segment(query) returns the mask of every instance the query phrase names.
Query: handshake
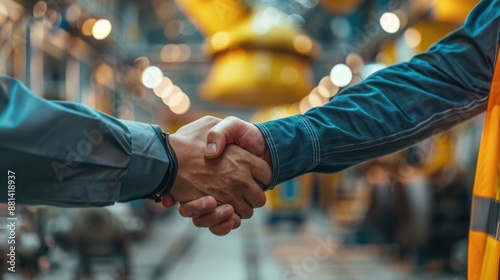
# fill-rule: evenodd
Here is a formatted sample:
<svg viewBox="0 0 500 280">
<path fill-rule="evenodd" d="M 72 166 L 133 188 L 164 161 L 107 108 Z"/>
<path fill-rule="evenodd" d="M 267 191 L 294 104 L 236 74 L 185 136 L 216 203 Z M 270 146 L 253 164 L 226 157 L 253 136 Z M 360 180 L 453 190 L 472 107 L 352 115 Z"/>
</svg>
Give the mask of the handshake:
<svg viewBox="0 0 500 280">
<path fill-rule="evenodd" d="M 265 205 L 266 199 L 264 188 L 271 182 L 271 170 L 272 166 L 270 153 L 264 138 L 259 129 L 254 125 L 234 117 L 230 117 L 223 120 L 213 117 L 204 117 L 180 128 L 176 133 L 170 135 L 168 140 L 176 155 L 178 162 L 178 172 L 169 195 L 162 197 L 162 206 L 167 207 L 173 207 L 179 201 L 179 211 L 182 216 L 192 218 L 194 224 L 198 227 L 208 227 L 213 234 L 222 236 L 239 227 L 242 219 L 249 219 L 253 214 L 253 209 Z"/>
</svg>

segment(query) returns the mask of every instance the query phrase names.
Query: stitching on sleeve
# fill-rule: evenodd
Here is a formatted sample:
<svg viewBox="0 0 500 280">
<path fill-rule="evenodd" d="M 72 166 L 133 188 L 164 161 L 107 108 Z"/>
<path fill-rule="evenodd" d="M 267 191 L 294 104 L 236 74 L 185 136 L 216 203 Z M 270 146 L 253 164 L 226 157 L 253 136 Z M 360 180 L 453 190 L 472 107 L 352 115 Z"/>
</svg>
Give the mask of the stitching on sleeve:
<svg viewBox="0 0 500 280">
<path fill-rule="evenodd" d="M 319 134 L 309 121 L 304 117 L 299 115 L 299 120 L 304 124 L 311 139 L 313 152 L 312 158 L 312 162 L 307 168 L 308 171 L 313 169 L 314 168 L 319 164 L 320 160 L 320 155 L 321 151 L 320 147 Z"/>
<path fill-rule="evenodd" d="M 332 154 L 345 152 L 356 151 L 373 148 L 381 145 L 403 140 L 412 137 L 436 123 L 440 122 L 448 117 L 452 116 L 456 114 L 466 113 L 472 111 L 477 108 L 484 105 L 488 100 L 488 96 L 470 103 L 466 106 L 458 108 L 452 108 L 442 112 L 434 114 L 431 117 L 415 126 L 414 128 L 395 133 L 391 135 L 376 139 L 360 143 L 346 145 L 338 147 L 333 147 L 333 150 L 324 153 L 324 155 L 328 155 Z M 399 135 L 408 133 L 409 131 L 410 133 L 401 137 L 389 140 L 386 139 L 393 138 Z"/>
</svg>

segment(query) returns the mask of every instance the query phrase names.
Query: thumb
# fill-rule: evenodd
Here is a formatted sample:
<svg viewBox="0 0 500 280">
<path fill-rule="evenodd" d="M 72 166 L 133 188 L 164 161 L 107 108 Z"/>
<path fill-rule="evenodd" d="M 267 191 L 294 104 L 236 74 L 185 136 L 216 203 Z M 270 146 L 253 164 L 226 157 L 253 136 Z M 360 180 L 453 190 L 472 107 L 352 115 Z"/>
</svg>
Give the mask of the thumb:
<svg viewBox="0 0 500 280">
<path fill-rule="evenodd" d="M 207 146 L 205 152 L 205 157 L 208 159 L 213 159 L 219 157 L 225 149 L 226 144 L 238 143 L 239 137 L 244 133 L 247 128 L 247 124 L 246 122 L 234 117 L 226 118 L 210 129 L 207 135 Z"/>
<path fill-rule="evenodd" d="M 162 206 L 166 208 L 170 208 L 174 206 L 176 203 L 175 199 L 169 194 L 165 196 L 164 195 L 161 199 L 161 202 Z"/>
</svg>

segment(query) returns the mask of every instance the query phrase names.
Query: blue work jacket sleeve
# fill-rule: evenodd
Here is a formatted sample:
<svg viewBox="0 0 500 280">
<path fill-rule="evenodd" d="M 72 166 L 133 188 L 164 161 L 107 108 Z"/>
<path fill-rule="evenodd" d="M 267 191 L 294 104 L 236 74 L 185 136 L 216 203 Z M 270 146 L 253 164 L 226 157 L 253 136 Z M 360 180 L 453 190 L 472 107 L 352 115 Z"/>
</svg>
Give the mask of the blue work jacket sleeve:
<svg viewBox="0 0 500 280">
<path fill-rule="evenodd" d="M 307 172 L 335 172 L 373 158 L 397 151 L 412 145 L 429 136 L 446 130 L 461 122 L 470 118 L 485 110 L 499 45 L 500 1 L 481 1 L 469 16 L 464 26 L 437 43 L 428 52 L 415 56 L 410 62 L 398 64 L 377 72 L 364 81 L 341 92 L 325 105 L 310 110 L 304 114 L 258 124 L 256 124 L 263 134 L 270 150 L 273 167 L 273 176 L 269 187 Z"/>
<path fill-rule="evenodd" d="M 16 203 L 73 207 L 110 205 L 118 201 L 125 201 L 146 197 L 157 189 L 165 176 L 170 163 L 158 128 L 148 124 L 119 120 L 77 103 L 49 101 L 38 97 L 18 81 L 4 76 L 0 76 L 0 176 L 2 183 L 0 190 L 0 202 L 7 202 L 7 179 L 8 173 L 15 176 L 9 185 L 15 185 L 14 195 Z"/>
</svg>

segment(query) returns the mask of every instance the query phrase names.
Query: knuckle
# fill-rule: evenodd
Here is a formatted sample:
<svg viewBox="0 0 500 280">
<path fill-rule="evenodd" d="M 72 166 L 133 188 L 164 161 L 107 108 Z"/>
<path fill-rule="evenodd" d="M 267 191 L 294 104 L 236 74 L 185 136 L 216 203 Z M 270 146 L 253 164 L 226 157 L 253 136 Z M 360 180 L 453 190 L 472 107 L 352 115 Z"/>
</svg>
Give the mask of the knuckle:
<svg viewBox="0 0 500 280">
<path fill-rule="evenodd" d="M 239 119 L 233 116 L 230 116 L 225 119 L 229 122 L 234 122 L 239 120 Z"/>
<path fill-rule="evenodd" d="M 262 193 L 259 198 L 257 202 L 258 203 L 257 207 L 263 207 L 266 203 L 267 201 L 267 197 L 265 193 Z"/>
<path fill-rule="evenodd" d="M 235 229 L 239 228 L 241 224 L 241 220 L 235 220 L 234 223 L 233 229 Z"/>
<path fill-rule="evenodd" d="M 195 226 L 201 228 L 201 227 L 205 227 L 202 221 L 200 220 L 202 219 L 193 218 L 192 221 Z"/>
<path fill-rule="evenodd" d="M 214 235 L 221 236 L 227 235 L 230 231 L 230 229 L 228 230 L 221 230 L 219 227 L 215 226 L 214 227 L 210 227 L 209 229 Z"/>
<path fill-rule="evenodd" d="M 252 208 L 247 208 L 243 210 L 242 213 L 241 217 L 244 219 L 248 219 L 252 217 L 253 216 L 253 212 L 254 212 Z"/>
<path fill-rule="evenodd" d="M 233 219 L 234 224 L 233 225 L 233 229 L 238 229 L 236 228 L 240 227 L 241 223 L 242 222 L 240 217 L 238 215 L 234 214 L 232 219 Z"/>
<path fill-rule="evenodd" d="M 187 211 L 184 207 L 180 206 L 179 205 L 178 210 L 179 212 L 182 217 L 188 217 L 192 216 L 188 214 L 190 214 L 189 211 Z"/>
<path fill-rule="evenodd" d="M 221 120 L 222 119 L 212 116 L 207 116 L 203 117 L 203 120 L 207 122 L 212 124 L 216 124 L 220 122 Z"/>
</svg>

